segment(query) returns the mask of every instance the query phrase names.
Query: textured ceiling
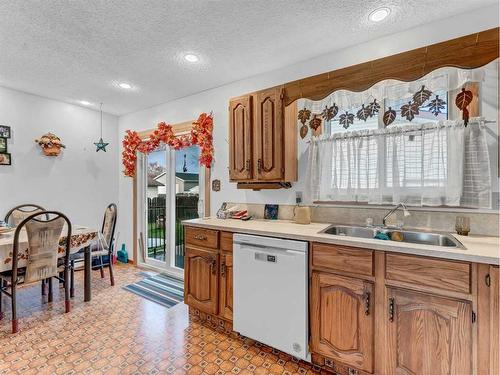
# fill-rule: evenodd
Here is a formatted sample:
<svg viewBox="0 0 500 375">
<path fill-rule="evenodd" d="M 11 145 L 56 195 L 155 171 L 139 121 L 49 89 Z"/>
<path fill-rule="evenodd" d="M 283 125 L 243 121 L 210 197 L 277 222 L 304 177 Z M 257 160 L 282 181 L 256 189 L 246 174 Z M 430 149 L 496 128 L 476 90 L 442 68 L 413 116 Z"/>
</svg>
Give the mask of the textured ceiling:
<svg viewBox="0 0 500 375">
<path fill-rule="evenodd" d="M 0 0 L 0 85 L 72 103 L 82 99 L 97 103 L 104 102 L 106 112 L 121 114 L 135 111 L 233 81 L 308 59 L 334 50 L 490 4 L 495 4 L 497 0 L 288 0 L 73 0 Z M 366 19 L 370 11 L 382 5 L 391 7 L 392 12 L 388 19 L 379 24 L 372 24 Z M 202 60 L 197 64 L 188 64 L 183 61 L 183 55 L 190 52 L 198 54 Z M 124 91 L 116 86 L 117 82 L 129 82 L 134 85 L 134 90 Z"/>
</svg>

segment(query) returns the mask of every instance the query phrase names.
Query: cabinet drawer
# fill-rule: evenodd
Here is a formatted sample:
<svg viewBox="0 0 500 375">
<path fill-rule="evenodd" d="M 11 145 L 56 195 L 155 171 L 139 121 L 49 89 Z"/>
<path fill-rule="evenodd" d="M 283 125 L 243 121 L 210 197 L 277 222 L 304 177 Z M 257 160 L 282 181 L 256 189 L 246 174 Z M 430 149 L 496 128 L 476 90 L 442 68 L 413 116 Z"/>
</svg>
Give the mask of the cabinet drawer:
<svg viewBox="0 0 500 375">
<path fill-rule="evenodd" d="M 185 227 L 185 240 L 186 244 L 204 247 L 207 248 L 218 249 L 218 231 L 206 229 L 197 228 L 193 227 Z"/>
<path fill-rule="evenodd" d="M 415 284 L 420 287 L 431 287 L 451 291 L 466 293 L 471 293 L 471 267 L 469 263 L 431 258 L 425 258 L 417 256 L 394 254 L 386 254 L 386 279 L 389 280 Z"/>
<path fill-rule="evenodd" d="M 337 245 L 314 243 L 312 253 L 312 263 L 313 267 L 327 268 L 333 270 L 366 276 L 373 276 L 373 250 L 356 248 Z"/>
<path fill-rule="evenodd" d="M 233 233 L 229 232 L 221 232 L 220 235 L 220 248 L 222 251 L 229 252 L 233 253 Z"/>
</svg>

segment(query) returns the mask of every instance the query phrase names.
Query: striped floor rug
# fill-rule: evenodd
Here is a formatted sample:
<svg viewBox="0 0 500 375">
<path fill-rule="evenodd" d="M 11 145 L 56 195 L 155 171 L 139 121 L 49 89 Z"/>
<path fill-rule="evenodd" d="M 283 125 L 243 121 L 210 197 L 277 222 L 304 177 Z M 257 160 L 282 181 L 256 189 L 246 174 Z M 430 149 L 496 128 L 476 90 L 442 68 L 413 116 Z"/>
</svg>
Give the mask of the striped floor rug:
<svg viewBox="0 0 500 375">
<path fill-rule="evenodd" d="M 135 294 L 169 308 L 175 305 L 179 302 L 183 301 L 183 296 L 184 290 L 183 285 L 183 281 L 164 274 L 154 274 L 143 272 L 140 273 L 146 277 L 144 279 L 135 283 L 124 286 L 123 288 Z"/>
</svg>

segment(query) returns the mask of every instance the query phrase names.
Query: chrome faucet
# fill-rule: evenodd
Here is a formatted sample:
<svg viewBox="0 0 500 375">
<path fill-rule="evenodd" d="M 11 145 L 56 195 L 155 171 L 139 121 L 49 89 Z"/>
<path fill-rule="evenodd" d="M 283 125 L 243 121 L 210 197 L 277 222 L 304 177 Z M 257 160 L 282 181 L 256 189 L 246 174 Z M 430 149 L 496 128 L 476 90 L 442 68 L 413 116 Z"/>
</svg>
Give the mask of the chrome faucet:
<svg viewBox="0 0 500 375">
<path fill-rule="evenodd" d="M 386 227 L 386 222 L 388 218 L 400 208 L 402 208 L 404 213 L 404 217 L 406 217 L 410 216 L 410 213 L 407 207 L 404 203 L 399 203 L 396 207 L 392 209 L 384 216 L 383 221 L 383 226 Z"/>
</svg>

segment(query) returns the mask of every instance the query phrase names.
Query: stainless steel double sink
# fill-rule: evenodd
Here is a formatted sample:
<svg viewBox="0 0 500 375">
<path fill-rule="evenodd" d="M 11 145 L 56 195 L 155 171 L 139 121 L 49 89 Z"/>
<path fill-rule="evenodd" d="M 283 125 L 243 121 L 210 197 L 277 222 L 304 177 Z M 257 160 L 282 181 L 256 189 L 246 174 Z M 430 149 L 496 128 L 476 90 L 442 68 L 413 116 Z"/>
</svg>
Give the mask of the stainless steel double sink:
<svg viewBox="0 0 500 375">
<path fill-rule="evenodd" d="M 319 233 L 323 233 L 340 236 L 346 236 L 371 239 L 376 239 L 377 234 L 381 233 L 387 235 L 389 240 L 394 232 L 398 232 L 401 234 L 400 238 L 400 242 L 427 245 L 464 249 L 466 248 L 456 239 L 450 234 L 416 231 L 412 231 L 401 229 L 397 229 L 381 227 L 366 227 L 350 225 L 339 225 L 334 224 Z M 396 241 L 388 240 L 392 242 Z"/>
</svg>

